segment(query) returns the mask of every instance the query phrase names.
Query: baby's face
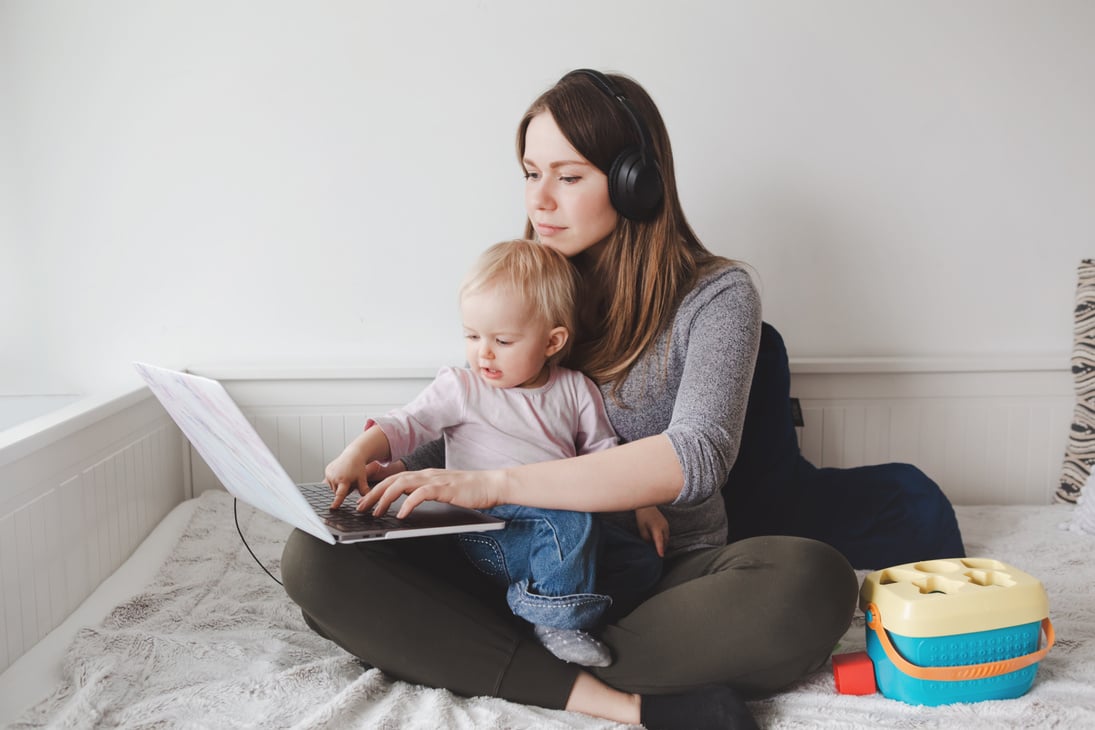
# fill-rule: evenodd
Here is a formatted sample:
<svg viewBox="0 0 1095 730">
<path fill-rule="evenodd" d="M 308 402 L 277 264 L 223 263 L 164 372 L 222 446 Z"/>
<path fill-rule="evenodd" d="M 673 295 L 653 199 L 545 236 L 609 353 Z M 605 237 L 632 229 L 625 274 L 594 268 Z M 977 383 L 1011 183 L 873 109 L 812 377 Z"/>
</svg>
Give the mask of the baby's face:
<svg viewBox="0 0 1095 730">
<path fill-rule="evenodd" d="M 502 287 L 488 287 L 482 290 L 465 294 L 460 303 L 468 365 L 491 386 L 502 388 L 523 387 L 538 387 L 546 382 L 548 374 L 546 364 L 551 342 L 551 328 L 530 315 L 528 306 L 521 296 Z"/>
</svg>

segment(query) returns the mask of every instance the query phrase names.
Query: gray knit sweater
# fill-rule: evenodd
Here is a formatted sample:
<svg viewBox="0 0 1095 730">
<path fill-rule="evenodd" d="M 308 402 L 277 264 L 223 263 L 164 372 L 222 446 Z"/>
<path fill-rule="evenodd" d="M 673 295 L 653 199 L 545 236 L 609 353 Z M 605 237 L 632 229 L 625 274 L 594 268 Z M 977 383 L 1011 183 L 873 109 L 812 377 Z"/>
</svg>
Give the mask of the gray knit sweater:
<svg viewBox="0 0 1095 730">
<path fill-rule="evenodd" d="M 675 502 L 660 507 L 670 524 L 669 554 L 726 544 L 727 519 L 720 491 L 737 456 L 760 334 L 761 308 L 758 294 L 748 272 L 733 265 L 708 274 L 684 298 L 671 325 L 635 365 L 614 398 L 610 385 L 601 386 L 609 417 L 622 443 L 665 432 L 676 451 L 684 476 L 684 487 Z M 423 447 L 403 460 L 409 470 L 444 464 L 441 441 Z M 607 513 L 603 516 L 636 532 L 634 512 Z"/>
<path fill-rule="evenodd" d="M 665 432 L 676 451 L 684 476 L 684 487 L 674 503 L 660 507 L 670 527 L 669 553 L 727 544 L 727 519 L 720 491 L 737 456 L 760 335 L 761 308 L 758 294 L 747 272 L 735 266 L 707 274 L 684 298 L 671 325 L 633 368 L 614 399 L 609 385 L 602 388 L 609 417 L 622 443 Z M 604 516 L 635 529 L 634 513 L 616 513 Z"/>
</svg>

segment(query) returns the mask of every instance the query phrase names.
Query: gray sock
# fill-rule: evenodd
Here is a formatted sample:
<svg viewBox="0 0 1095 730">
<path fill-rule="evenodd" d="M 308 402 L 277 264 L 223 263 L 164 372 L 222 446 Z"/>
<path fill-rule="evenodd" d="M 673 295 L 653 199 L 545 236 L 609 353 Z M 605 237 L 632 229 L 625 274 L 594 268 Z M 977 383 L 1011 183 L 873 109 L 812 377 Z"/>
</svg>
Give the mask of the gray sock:
<svg viewBox="0 0 1095 730">
<path fill-rule="evenodd" d="M 578 629 L 563 629 L 537 625 L 534 630 L 537 637 L 545 648 L 557 657 L 565 661 L 583 666 L 605 667 L 611 665 L 613 660 L 611 653 L 607 646 L 588 633 Z"/>
</svg>

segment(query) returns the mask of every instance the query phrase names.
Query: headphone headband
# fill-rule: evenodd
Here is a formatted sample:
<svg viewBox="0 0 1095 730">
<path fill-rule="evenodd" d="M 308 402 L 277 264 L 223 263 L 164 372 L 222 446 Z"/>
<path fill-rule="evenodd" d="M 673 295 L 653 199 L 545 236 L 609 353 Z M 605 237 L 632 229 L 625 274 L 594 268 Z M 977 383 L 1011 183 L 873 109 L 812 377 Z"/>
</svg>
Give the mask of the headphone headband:
<svg viewBox="0 0 1095 730">
<path fill-rule="evenodd" d="M 615 99 L 623 108 L 628 115 L 640 137 L 641 142 L 640 151 L 642 153 L 644 162 L 650 162 L 653 158 L 651 137 L 648 129 L 641 116 L 631 100 L 609 77 L 601 72 L 591 69 L 579 69 L 570 73 L 584 75 L 591 79 L 606 95 Z"/>
<path fill-rule="evenodd" d="M 629 97 L 606 75 L 593 69 L 577 69 L 567 74 L 564 78 L 579 75 L 589 78 L 607 96 L 614 99 L 624 109 L 640 138 L 640 146 L 626 148 L 617 155 L 608 172 L 609 193 L 611 201 L 618 212 L 626 218 L 633 220 L 648 220 L 656 214 L 663 196 L 663 182 L 658 165 L 653 153 L 652 137 L 641 115 Z"/>
</svg>

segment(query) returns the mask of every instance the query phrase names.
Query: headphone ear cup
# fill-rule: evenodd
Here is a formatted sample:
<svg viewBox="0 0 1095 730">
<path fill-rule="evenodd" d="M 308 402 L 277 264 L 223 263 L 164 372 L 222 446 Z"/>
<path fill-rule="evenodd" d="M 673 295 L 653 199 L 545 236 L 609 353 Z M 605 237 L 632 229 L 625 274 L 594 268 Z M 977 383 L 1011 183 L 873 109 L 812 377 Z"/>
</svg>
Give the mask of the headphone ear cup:
<svg viewBox="0 0 1095 730">
<path fill-rule="evenodd" d="M 608 174 L 608 183 L 610 199 L 615 209 L 625 218 L 636 221 L 649 220 L 656 213 L 663 194 L 661 175 L 656 166 L 644 163 L 641 150 L 633 147 L 625 150 L 616 157 Z"/>
</svg>

